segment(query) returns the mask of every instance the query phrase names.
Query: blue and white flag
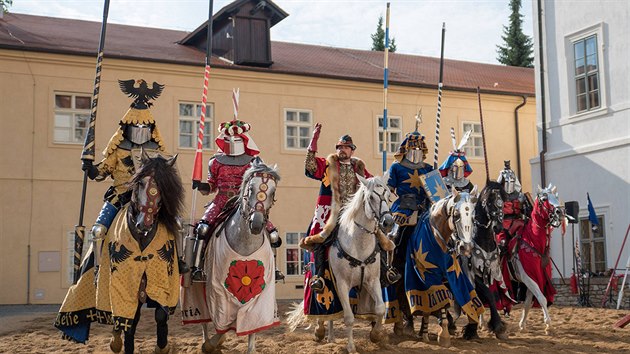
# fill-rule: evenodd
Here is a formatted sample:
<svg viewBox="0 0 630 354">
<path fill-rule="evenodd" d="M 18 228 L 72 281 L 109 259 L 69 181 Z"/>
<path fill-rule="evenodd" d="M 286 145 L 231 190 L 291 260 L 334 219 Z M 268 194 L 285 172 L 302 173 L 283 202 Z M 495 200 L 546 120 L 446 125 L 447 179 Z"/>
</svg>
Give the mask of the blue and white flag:
<svg viewBox="0 0 630 354">
<path fill-rule="evenodd" d="M 587 191 L 587 196 L 589 217 L 589 221 L 590 221 L 592 225 L 599 225 L 599 221 L 597 217 L 597 215 L 595 211 L 588 192 Z"/>
</svg>

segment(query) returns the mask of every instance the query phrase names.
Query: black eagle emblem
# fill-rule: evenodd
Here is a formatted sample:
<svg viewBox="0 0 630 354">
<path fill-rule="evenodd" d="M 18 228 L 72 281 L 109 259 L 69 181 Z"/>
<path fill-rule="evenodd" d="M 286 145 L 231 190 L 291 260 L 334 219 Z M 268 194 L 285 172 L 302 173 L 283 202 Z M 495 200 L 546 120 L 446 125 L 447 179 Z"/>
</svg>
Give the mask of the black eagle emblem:
<svg viewBox="0 0 630 354">
<path fill-rule="evenodd" d="M 131 79 L 129 80 L 118 80 L 121 91 L 130 97 L 135 99 L 131 106 L 132 108 L 141 109 L 145 109 L 151 106 L 153 104 L 148 100 L 154 100 L 158 98 L 164 89 L 165 86 L 154 81 L 150 90 L 147 83 L 144 79 L 137 80 Z"/>
<path fill-rule="evenodd" d="M 173 268 L 175 253 L 175 244 L 173 240 L 169 240 L 159 249 L 157 251 L 159 258 L 163 260 L 168 263 L 167 270 L 169 276 L 173 274 Z"/>
<path fill-rule="evenodd" d="M 122 244 L 117 252 L 116 249 L 116 242 L 110 242 L 108 247 L 109 249 L 111 266 L 110 270 L 112 274 L 116 269 L 117 271 L 116 265 L 123 262 L 131 256 L 132 252 L 123 245 Z"/>
</svg>

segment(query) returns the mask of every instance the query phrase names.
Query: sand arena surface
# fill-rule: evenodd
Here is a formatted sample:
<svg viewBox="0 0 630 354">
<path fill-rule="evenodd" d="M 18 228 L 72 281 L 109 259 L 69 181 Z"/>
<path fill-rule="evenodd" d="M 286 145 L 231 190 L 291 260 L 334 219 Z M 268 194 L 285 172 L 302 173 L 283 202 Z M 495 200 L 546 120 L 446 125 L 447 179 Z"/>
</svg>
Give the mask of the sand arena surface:
<svg viewBox="0 0 630 354">
<path fill-rule="evenodd" d="M 617 310 L 594 308 L 550 307 L 553 334 L 548 336 L 544 334 L 541 309 L 531 309 L 526 332 L 518 332 L 521 309 L 518 305 L 512 313 L 512 317 L 505 320 L 509 327 L 510 340 L 500 341 L 484 331 L 480 331 L 480 340 L 468 341 L 462 340 L 460 332 L 452 342 L 452 348 L 440 348 L 434 340 L 438 329 L 435 318 L 431 320 L 430 331 L 432 343 L 426 344 L 411 336 L 396 337 L 393 333 L 393 325 L 384 325 L 388 339 L 381 343 L 371 343 L 369 339 L 370 324 L 366 321 L 356 320 L 354 328 L 355 345 L 360 353 L 422 353 L 426 351 L 441 353 L 540 353 L 559 352 L 582 353 L 630 353 L 630 324 L 623 329 L 614 328 L 613 324 L 627 314 L 627 310 Z M 109 349 L 110 327 L 93 323 L 88 345 L 72 343 L 61 339 L 61 332 L 52 326 L 57 313 L 44 313 L 12 314 L 0 318 L 0 353 L 111 353 Z M 346 353 L 347 340 L 343 323 L 339 320 L 335 324 L 335 342 L 330 344 L 325 341 L 320 343 L 314 341 L 313 328 L 300 327 L 294 332 L 287 332 L 285 312 L 289 310 L 291 302 L 279 301 L 279 310 L 282 315 L 282 325 L 257 334 L 256 347 L 258 353 L 319 353 Z M 178 314 L 169 319 L 169 341 L 174 347 L 173 353 L 199 353 L 201 344 L 201 327 L 197 325 L 182 326 Z M 144 309 L 136 335 L 136 353 L 152 353 L 156 343 L 153 310 Z M 247 337 L 238 337 L 230 332 L 219 353 L 244 353 L 247 349 Z M 467 321 L 460 319 L 457 323 L 459 332 Z M 416 331 L 421 323 L 416 321 Z"/>
</svg>

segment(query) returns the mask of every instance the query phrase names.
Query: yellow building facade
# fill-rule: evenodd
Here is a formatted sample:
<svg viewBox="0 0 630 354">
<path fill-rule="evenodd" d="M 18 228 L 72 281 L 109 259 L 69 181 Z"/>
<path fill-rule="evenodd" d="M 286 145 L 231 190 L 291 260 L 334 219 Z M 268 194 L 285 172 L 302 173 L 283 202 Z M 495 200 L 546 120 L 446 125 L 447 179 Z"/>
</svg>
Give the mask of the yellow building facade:
<svg viewBox="0 0 630 354">
<path fill-rule="evenodd" d="M 95 58 L 86 56 L 0 48 L 0 245 L 0 304 L 61 303 L 72 281 L 72 245 L 75 226 L 78 222 L 83 176 L 80 159 L 83 141 L 59 143 L 57 134 L 64 135 L 59 127 L 57 97 L 90 97 L 93 89 Z M 277 298 L 298 298 L 302 297 L 301 253 L 297 249 L 297 238 L 306 231 L 314 209 L 319 183 L 305 177 L 303 164 L 307 149 L 291 146 L 293 142 L 308 139 L 316 121 L 323 124 L 319 145 L 320 156 L 334 152 L 334 145 L 341 135 L 350 133 L 357 147 L 355 154 L 366 162 L 368 170 L 374 174 L 382 174 L 382 155 L 379 151 L 379 118 L 383 113 L 383 83 L 228 68 L 212 68 L 208 96 L 211 113 L 208 121 L 214 138 L 219 124 L 233 118 L 231 95 L 233 88 L 240 88 L 239 118 L 252 124 L 251 135 L 259 147 L 264 162 L 277 164 L 282 177 L 271 216 L 284 241 L 277 253 L 277 265 L 288 277 L 277 285 Z M 138 79 L 164 84 L 165 88 L 151 110 L 160 129 L 168 152 L 179 155 L 177 162 L 182 179 L 187 187 L 187 214 L 183 216 L 189 219 L 193 190 L 189 187 L 195 149 L 182 147 L 182 105 L 200 103 L 204 66 L 106 58 L 103 66 L 96 127 L 96 161 L 132 101 L 119 90 L 117 80 Z M 535 101 L 532 94 L 500 94 L 481 92 L 490 177 L 495 180 L 507 159 L 512 160 L 513 170 L 518 170 L 516 138 L 515 111 L 529 95 L 524 106 L 518 108 L 518 126 L 521 182 L 526 192 L 531 190 L 530 168 L 527 161 L 537 155 L 535 120 Z M 429 150 L 427 162 L 431 163 L 434 140 L 437 93 L 436 88 L 394 84 L 389 87 L 388 114 L 393 120 L 389 132 L 400 137 L 414 130 L 418 109 L 422 109 L 422 122 L 419 129 L 426 137 Z M 475 128 L 474 137 L 480 138 L 478 100 L 473 88 L 466 90 L 444 90 L 442 101 L 439 165 L 452 149 L 449 129 L 453 126 L 459 138 L 469 126 Z M 83 225 L 90 229 L 102 205 L 102 196 L 111 183 L 88 181 Z M 483 188 L 486 178 L 483 156 L 473 154 L 467 157 L 474 171 L 470 177 L 473 182 Z M 195 219 L 199 218 L 210 198 L 198 194 Z M 204 153 L 204 164 L 211 157 L 216 147 L 214 143 Z M 307 128 L 294 139 L 290 132 L 301 127 Z M 393 153 L 389 153 L 387 167 L 393 162 Z M 305 117 L 293 122 L 287 117 Z"/>
</svg>

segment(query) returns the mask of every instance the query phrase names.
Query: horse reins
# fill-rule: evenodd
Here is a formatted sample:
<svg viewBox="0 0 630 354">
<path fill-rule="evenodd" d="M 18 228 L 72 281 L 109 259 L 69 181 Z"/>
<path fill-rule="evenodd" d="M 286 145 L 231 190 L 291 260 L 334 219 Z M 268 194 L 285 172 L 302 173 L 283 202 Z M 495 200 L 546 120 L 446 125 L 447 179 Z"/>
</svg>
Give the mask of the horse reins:
<svg viewBox="0 0 630 354">
<path fill-rule="evenodd" d="M 264 223 L 266 224 L 269 216 L 269 209 L 275 204 L 275 200 L 272 200 L 270 205 L 268 209 L 265 208 L 265 202 L 268 198 L 269 182 L 271 180 L 276 183 L 276 178 L 272 174 L 264 172 L 258 172 L 251 175 L 248 179 L 246 185 L 255 177 L 260 177 L 262 181 L 259 186 L 259 190 L 256 194 L 256 202 L 254 206 L 249 208 L 245 207 L 241 207 L 241 215 L 244 219 L 248 219 L 254 212 L 259 212 L 263 214 Z M 242 202 L 247 202 L 249 199 L 251 190 L 247 189 L 243 195 Z"/>
</svg>

